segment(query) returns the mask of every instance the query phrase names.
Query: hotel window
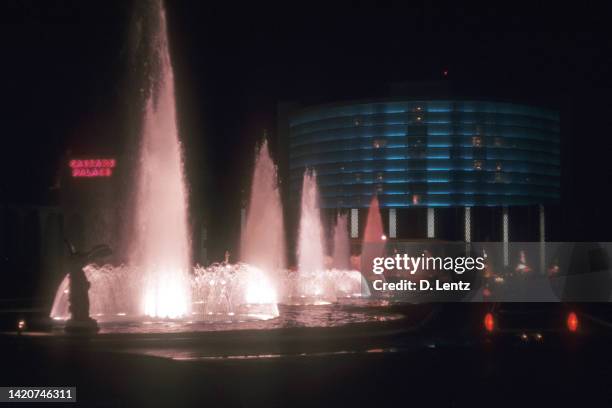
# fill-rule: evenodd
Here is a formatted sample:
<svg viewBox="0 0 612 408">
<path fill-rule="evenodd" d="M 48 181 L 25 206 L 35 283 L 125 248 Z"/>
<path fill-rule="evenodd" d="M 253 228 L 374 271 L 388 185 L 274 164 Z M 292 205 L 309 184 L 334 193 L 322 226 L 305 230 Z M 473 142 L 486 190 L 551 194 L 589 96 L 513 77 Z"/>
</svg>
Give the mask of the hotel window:
<svg viewBox="0 0 612 408">
<path fill-rule="evenodd" d="M 413 205 L 417 205 L 420 204 L 421 198 L 419 194 L 413 194 L 412 199 L 412 203 Z"/>
<path fill-rule="evenodd" d="M 474 160 L 473 164 L 473 168 L 476 170 L 482 170 L 482 165 L 483 165 L 482 161 L 478 160 Z"/>
<path fill-rule="evenodd" d="M 475 147 L 481 147 L 482 145 L 482 140 L 480 136 L 476 136 L 472 137 L 472 145 Z"/>
<path fill-rule="evenodd" d="M 386 140 L 382 139 L 374 139 L 373 143 L 373 147 L 376 149 L 387 146 L 386 145 Z"/>
<path fill-rule="evenodd" d="M 378 172 L 376 176 L 376 178 L 378 181 L 382 181 L 384 178 L 384 176 L 382 172 Z"/>
</svg>

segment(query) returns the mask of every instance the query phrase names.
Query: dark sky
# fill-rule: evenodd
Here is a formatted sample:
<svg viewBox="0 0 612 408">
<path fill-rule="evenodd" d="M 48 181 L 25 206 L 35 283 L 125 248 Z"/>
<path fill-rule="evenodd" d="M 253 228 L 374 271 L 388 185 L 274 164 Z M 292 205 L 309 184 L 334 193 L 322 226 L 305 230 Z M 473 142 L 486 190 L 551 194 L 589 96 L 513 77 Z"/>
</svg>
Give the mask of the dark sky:
<svg viewBox="0 0 612 408">
<path fill-rule="evenodd" d="M 612 171 L 610 157 L 612 151 L 611 48 L 610 9 L 585 3 L 563 5 L 559 2 L 498 5 L 499 1 L 458 7 L 458 2 L 400 2 L 396 3 L 328 2 L 318 5 L 313 2 L 286 2 L 280 7 L 257 2 L 168 1 L 169 28 L 176 77 L 181 135 L 188 151 L 187 158 L 196 207 L 207 201 L 215 218 L 237 210 L 239 191 L 250 164 L 255 143 L 265 128 L 274 131 L 276 103 L 280 100 L 298 100 L 308 103 L 377 95 L 389 82 L 439 79 L 441 70 L 447 67 L 450 79 L 478 92 L 551 105 L 561 110 L 563 125 L 563 205 L 568 209 L 589 210 L 576 224 L 591 224 L 603 216 L 610 226 L 609 203 Z M 128 63 L 127 40 L 133 7 L 131 1 L 3 1 L 0 12 L 2 47 L 2 137 L 3 169 L 2 192 L 9 202 L 45 203 L 48 187 L 67 147 L 82 153 L 113 152 L 122 137 L 118 123 L 124 116 Z"/>
</svg>

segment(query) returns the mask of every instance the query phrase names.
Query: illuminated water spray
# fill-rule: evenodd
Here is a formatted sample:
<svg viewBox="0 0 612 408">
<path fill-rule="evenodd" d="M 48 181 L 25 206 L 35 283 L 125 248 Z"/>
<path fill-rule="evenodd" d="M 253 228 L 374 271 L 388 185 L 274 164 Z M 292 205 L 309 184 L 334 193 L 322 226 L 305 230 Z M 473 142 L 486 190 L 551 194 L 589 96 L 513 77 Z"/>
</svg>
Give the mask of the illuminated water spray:
<svg viewBox="0 0 612 408">
<path fill-rule="evenodd" d="M 142 303 L 142 312 L 148 316 L 170 318 L 183 316 L 190 312 L 190 288 L 188 272 L 190 268 L 190 250 L 187 217 L 187 194 L 185 183 L 181 148 L 178 136 L 173 72 L 169 50 L 167 31 L 166 13 L 160 1 L 155 1 L 153 13 L 158 15 L 158 31 L 151 34 L 150 53 L 147 63 L 154 67 L 144 114 L 137 184 L 137 202 L 134 221 L 136 226 L 132 243 L 130 263 L 140 266 L 143 274 Z"/>
<path fill-rule="evenodd" d="M 348 270 L 350 266 L 350 244 L 348 232 L 348 218 L 347 214 L 338 214 L 336 222 L 333 232 L 333 267 L 342 270 Z"/>
<path fill-rule="evenodd" d="M 138 23 L 139 41 L 147 41 L 146 63 L 143 69 L 149 73 L 148 84 L 142 90 L 146 96 L 135 191 L 136 204 L 132 219 L 135 226 L 128 249 L 130 259 L 127 265 L 86 265 L 84 271 L 90 283 L 90 316 L 99 321 L 140 321 L 144 316 L 202 322 L 228 322 L 271 319 L 279 316 L 278 301 L 305 305 L 335 302 L 338 297 L 364 296 L 360 272 L 338 269 L 325 270 L 324 245 L 315 173 L 308 173 L 304 176 L 298 249 L 299 272 L 285 270 L 285 247 L 282 209 L 275 166 L 264 143 L 257 154 L 248 217 L 242 243 L 242 259 L 249 263 L 227 264 L 213 264 L 205 268 L 191 265 L 187 207 L 187 197 L 181 147 L 178 136 L 174 81 L 168 42 L 166 16 L 160 0 L 150 0 L 146 22 L 155 24 L 151 33 Z M 70 318 L 68 277 L 66 275 L 57 290 L 50 315 L 55 320 L 64 321 Z M 337 231 L 338 267 L 345 267 L 348 254 L 348 238 L 346 234 L 346 219 L 341 219 Z"/>
<path fill-rule="evenodd" d="M 384 232 L 378 197 L 375 195 L 372 199 L 369 207 L 362 246 L 361 263 L 361 270 L 365 277 L 373 278 L 371 265 L 374 258 L 384 256 L 386 236 Z"/>
<path fill-rule="evenodd" d="M 369 207 L 367 219 L 364 234 L 363 242 L 367 244 L 380 243 L 386 239 L 384 232 L 378 197 L 375 195 L 372 199 Z"/>
<path fill-rule="evenodd" d="M 213 264 L 205 268 L 191 265 L 187 207 L 187 194 L 182 158 L 182 151 L 178 136 L 174 81 L 168 42 L 166 16 L 160 0 L 150 0 L 144 15 L 137 25 L 138 50 L 145 50 L 146 62 L 142 68 L 149 74 L 147 84 L 142 90 L 146 98 L 143 117 L 138 166 L 135 186 L 136 204 L 132 217 L 134 228 L 129 247 L 129 265 L 88 265 L 83 269 L 90 284 L 90 316 L 99 321 L 140 321 L 143 316 L 200 322 L 263 320 L 278 317 L 277 294 L 268 266 L 283 268 L 284 246 L 280 199 L 276 182 L 275 168 L 264 144 L 256 168 L 255 200 L 252 208 L 253 226 L 250 232 L 251 247 L 248 259 L 256 265 L 242 264 Z M 71 314 L 69 307 L 69 282 L 66 276 L 57 290 L 50 316 L 56 320 L 67 320 Z M 274 240 L 260 246 L 266 236 Z"/>
<path fill-rule="evenodd" d="M 332 281 L 328 279 L 325 267 L 324 238 L 319 205 L 319 195 L 315 171 L 306 171 L 303 180 L 297 248 L 298 271 L 292 297 L 301 299 L 306 304 L 319 304 L 332 302 L 336 300 Z"/>
<path fill-rule="evenodd" d="M 285 244 L 283 215 L 276 167 L 270 155 L 267 142 L 264 140 L 256 155 L 248 212 L 245 228 L 241 240 L 241 259 L 248 264 L 253 265 L 263 270 L 273 284 L 277 286 L 281 270 L 285 268 Z"/>
<path fill-rule="evenodd" d="M 304 173 L 301 202 L 301 209 L 298 240 L 298 270 L 300 274 L 313 274 L 324 270 L 324 254 L 323 231 L 319 206 L 319 196 L 315 172 L 308 172 Z"/>
</svg>

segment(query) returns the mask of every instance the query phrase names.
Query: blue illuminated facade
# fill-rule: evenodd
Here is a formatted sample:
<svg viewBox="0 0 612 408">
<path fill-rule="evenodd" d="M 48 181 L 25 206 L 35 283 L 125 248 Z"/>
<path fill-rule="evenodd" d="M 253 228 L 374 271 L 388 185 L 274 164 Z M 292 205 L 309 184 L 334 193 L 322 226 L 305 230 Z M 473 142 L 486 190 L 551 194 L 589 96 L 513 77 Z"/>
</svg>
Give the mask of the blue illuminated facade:
<svg viewBox="0 0 612 408">
<path fill-rule="evenodd" d="M 299 198 L 304 169 L 311 168 L 316 170 L 320 187 L 322 207 L 343 209 L 368 207 L 373 194 L 377 194 L 382 208 L 433 207 L 497 207 L 540 205 L 558 202 L 560 194 L 560 124 L 557 111 L 526 105 L 488 101 L 448 100 L 384 100 L 318 106 L 294 111 L 288 119 L 288 131 L 290 195 Z"/>
</svg>

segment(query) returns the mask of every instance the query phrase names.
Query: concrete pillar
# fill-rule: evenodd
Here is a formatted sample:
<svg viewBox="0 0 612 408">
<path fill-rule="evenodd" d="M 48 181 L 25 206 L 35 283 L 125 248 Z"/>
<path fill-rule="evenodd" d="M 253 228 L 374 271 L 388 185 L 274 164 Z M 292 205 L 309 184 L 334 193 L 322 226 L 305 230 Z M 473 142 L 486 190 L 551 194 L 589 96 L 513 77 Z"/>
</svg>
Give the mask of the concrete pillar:
<svg viewBox="0 0 612 408">
<path fill-rule="evenodd" d="M 503 226 L 503 256 L 504 266 L 508 267 L 509 263 L 509 220 L 508 207 L 504 205 L 503 210 L 502 220 Z"/>
<path fill-rule="evenodd" d="M 351 224 L 351 235 L 350 233 L 351 238 L 358 238 L 359 236 L 359 210 L 355 208 L 351 210 L 351 214 L 350 218 Z"/>
<path fill-rule="evenodd" d="M 427 238 L 435 238 L 435 209 L 432 207 L 428 207 L 427 210 Z"/>
<path fill-rule="evenodd" d="M 545 210 L 543 205 L 539 205 L 539 227 L 540 249 L 540 273 L 546 273 L 546 261 L 545 240 L 546 239 L 545 232 Z"/>
<path fill-rule="evenodd" d="M 466 243 L 471 243 L 471 207 L 465 207 L 464 210 L 464 239 Z"/>
<path fill-rule="evenodd" d="M 397 214 L 396 209 L 389 209 L 389 237 L 392 238 L 397 238 Z"/>
</svg>

